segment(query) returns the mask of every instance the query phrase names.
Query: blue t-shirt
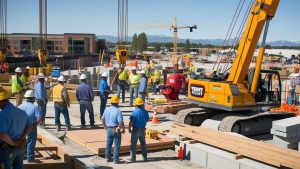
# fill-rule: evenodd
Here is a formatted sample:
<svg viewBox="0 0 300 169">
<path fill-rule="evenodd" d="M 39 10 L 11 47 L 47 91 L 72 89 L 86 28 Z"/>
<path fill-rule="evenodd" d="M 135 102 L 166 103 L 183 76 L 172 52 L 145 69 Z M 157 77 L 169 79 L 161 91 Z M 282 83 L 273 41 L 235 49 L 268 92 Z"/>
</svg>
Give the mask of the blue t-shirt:
<svg viewBox="0 0 300 169">
<path fill-rule="evenodd" d="M 115 127 L 121 125 L 119 124 L 123 122 L 123 117 L 122 113 L 117 107 L 112 105 L 112 106 L 109 107 L 105 109 L 103 116 L 104 119 L 107 127 Z"/>
<path fill-rule="evenodd" d="M 147 79 L 144 77 L 142 77 L 140 81 L 139 92 L 146 92 L 147 86 Z"/>
<path fill-rule="evenodd" d="M 47 97 L 47 92 L 44 84 L 39 81 L 38 80 L 34 86 L 35 96 L 35 98 L 40 100 L 45 101 Z"/>
<path fill-rule="evenodd" d="M 22 110 L 16 107 L 11 103 L 7 103 L 9 104 L 1 111 L 0 112 L 0 133 L 7 133 L 13 141 L 14 140 L 20 139 L 21 136 L 26 127 L 28 127 L 32 125 L 32 123 L 25 111 Z"/>
<path fill-rule="evenodd" d="M 101 79 L 99 84 L 99 88 L 100 94 L 105 94 L 105 90 L 109 89 L 107 81 L 106 81 L 102 79 Z"/>
<path fill-rule="evenodd" d="M 137 107 L 132 113 L 130 117 L 130 120 L 133 124 L 133 128 L 145 128 L 146 124 L 149 120 L 149 116 L 148 112 L 144 109 L 139 107 Z"/>
<path fill-rule="evenodd" d="M 42 115 L 41 110 L 41 109 L 33 104 L 34 103 L 28 102 L 27 101 L 25 102 L 19 106 L 17 107 L 20 108 L 22 110 L 24 110 L 27 114 L 32 123 L 34 123 L 38 120 L 37 119 L 41 118 Z"/>
</svg>

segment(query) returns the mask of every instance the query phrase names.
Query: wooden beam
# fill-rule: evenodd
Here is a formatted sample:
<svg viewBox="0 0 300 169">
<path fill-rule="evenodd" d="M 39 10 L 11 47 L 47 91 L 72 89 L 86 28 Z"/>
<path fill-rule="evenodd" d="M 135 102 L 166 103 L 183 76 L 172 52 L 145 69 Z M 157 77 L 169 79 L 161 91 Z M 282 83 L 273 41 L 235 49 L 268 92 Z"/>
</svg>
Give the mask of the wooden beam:
<svg viewBox="0 0 300 169">
<path fill-rule="evenodd" d="M 283 166 L 290 168 L 300 168 L 300 153 L 293 150 L 285 149 L 273 146 L 273 145 L 259 141 L 254 140 L 247 138 L 243 138 L 231 135 L 230 134 L 203 128 L 179 124 L 174 124 L 176 125 L 172 125 L 171 132 L 182 135 L 219 148 L 232 152 L 239 154 L 240 156 L 244 156 L 273 165 L 279 167 Z"/>
</svg>

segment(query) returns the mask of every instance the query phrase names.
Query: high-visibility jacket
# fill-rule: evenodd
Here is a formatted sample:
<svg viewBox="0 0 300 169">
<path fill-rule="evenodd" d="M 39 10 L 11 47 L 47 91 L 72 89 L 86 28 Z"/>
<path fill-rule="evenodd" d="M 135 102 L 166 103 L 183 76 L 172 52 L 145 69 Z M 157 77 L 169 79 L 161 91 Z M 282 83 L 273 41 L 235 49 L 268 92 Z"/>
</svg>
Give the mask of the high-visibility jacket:
<svg viewBox="0 0 300 169">
<path fill-rule="evenodd" d="M 131 74 L 129 78 L 130 86 L 130 87 L 134 88 L 138 88 L 140 83 L 141 76 L 137 74 L 133 75 L 135 74 Z"/>
<path fill-rule="evenodd" d="M 119 73 L 118 79 L 121 80 L 127 80 L 128 74 L 126 70 L 123 70 L 123 71 Z"/>
<path fill-rule="evenodd" d="M 21 79 L 16 75 L 15 75 L 13 76 L 12 77 L 12 82 L 11 80 L 12 86 L 12 93 L 18 93 L 23 91 L 24 86 Z"/>
<path fill-rule="evenodd" d="M 155 69 L 154 74 L 152 77 L 153 81 L 154 82 L 158 82 L 159 81 L 161 76 L 161 72 L 159 70 Z"/>
<path fill-rule="evenodd" d="M 53 102 L 57 102 L 62 103 L 64 102 L 63 95 L 63 91 L 65 88 L 63 85 L 59 84 L 57 84 L 57 85 L 53 87 Z"/>
<path fill-rule="evenodd" d="M 144 70 L 147 78 L 151 77 L 151 72 L 150 68 L 145 68 L 145 70 Z"/>
<path fill-rule="evenodd" d="M 29 76 L 28 78 L 25 74 L 22 74 L 21 79 L 21 80 L 23 84 L 23 87 L 26 91 L 28 88 L 27 84 L 29 80 Z"/>
<path fill-rule="evenodd" d="M 190 73 L 195 72 L 196 69 L 194 65 L 190 65 L 189 68 L 189 72 L 192 72 Z"/>
</svg>

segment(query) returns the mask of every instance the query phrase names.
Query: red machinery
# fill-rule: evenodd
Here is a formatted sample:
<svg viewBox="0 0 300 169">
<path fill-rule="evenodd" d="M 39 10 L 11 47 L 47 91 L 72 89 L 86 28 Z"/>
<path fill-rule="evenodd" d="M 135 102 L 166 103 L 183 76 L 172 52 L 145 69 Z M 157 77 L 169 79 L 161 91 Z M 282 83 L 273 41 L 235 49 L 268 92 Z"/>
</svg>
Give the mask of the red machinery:
<svg viewBox="0 0 300 169">
<path fill-rule="evenodd" d="M 174 73 L 168 77 L 166 81 L 166 85 L 164 85 L 160 86 L 161 91 L 164 96 L 169 100 L 178 100 L 179 93 L 184 91 L 186 83 L 186 79 L 184 75 L 181 73 Z"/>
</svg>

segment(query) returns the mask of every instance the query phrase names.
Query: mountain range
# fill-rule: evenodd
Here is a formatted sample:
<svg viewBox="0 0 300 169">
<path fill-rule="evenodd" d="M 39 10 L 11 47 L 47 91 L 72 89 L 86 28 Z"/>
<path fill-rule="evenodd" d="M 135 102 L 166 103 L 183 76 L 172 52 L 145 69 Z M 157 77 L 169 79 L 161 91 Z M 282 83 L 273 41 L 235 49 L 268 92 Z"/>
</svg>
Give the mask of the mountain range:
<svg viewBox="0 0 300 169">
<path fill-rule="evenodd" d="M 162 43 L 173 42 L 173 37 L 162 35 L 147 35 L 148 42 L 160 42 Z M 189 39 L 190 41 L 190 43 L 194 43 L 198 44 L 200 43 L 204 45 L 206 44 L 215 45 L 222 45 L 224 41 L 223 39 Z M 300 41 L 296 42 L 292 42 L 284 40 L 280 40 L 276 41 L 273 41 L 267 42 L 268 45 L 273 46 L 300 46 Z M 100 39 L 106 39 L 106 41 L 111 42 L 117 42 L 117 36 L 111 35 L 98 35 L 97 38 Z M 180 39 L 179 37 L 178 42 L 181 43 L 185 43 L 186 39 Z M 233 40 L 234 39 L 230 39 L 228 43 L 228 44 L 232 44 Z M 132 40 L 132 36 L 129 36 L 128 39 L 130 41 Z"/>
</svg>

